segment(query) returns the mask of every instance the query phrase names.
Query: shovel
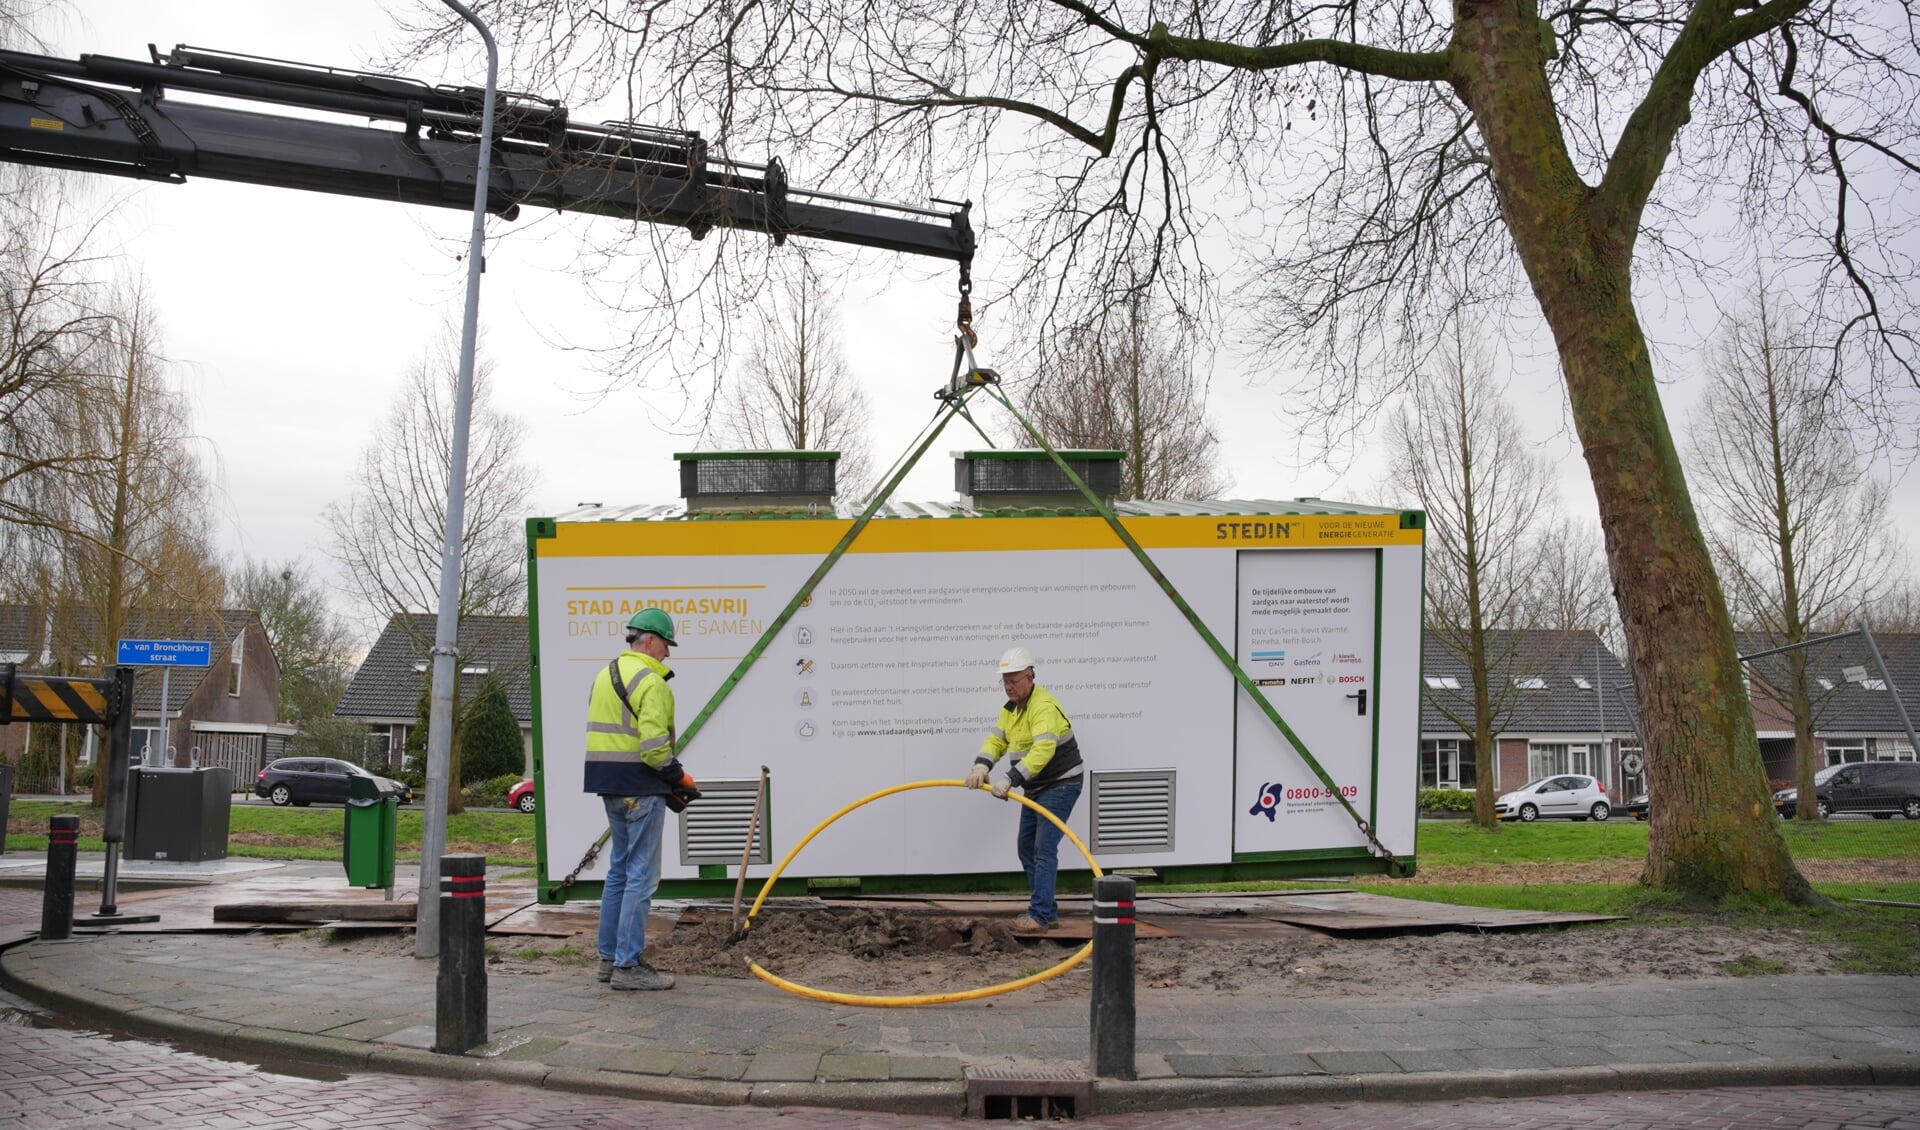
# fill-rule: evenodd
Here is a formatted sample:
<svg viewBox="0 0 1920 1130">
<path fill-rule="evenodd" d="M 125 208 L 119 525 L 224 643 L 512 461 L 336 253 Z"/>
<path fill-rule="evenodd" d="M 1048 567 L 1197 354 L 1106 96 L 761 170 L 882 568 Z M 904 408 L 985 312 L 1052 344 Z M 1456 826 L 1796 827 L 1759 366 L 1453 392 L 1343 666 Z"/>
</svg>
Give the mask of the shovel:
<svg viewBox="0 0 1920 1130">
<path fill-rule="evenodd" d="M 758 788 L 743 849 L 732 906 L 731 931 L 725 943 L 730 946 L 744 938 L 746 933 L 746 925 L 741 918 L 741 906 L 746 873 L 755 841 L 767 790 L 769 768 L 763 764 Z"/>
</svg>

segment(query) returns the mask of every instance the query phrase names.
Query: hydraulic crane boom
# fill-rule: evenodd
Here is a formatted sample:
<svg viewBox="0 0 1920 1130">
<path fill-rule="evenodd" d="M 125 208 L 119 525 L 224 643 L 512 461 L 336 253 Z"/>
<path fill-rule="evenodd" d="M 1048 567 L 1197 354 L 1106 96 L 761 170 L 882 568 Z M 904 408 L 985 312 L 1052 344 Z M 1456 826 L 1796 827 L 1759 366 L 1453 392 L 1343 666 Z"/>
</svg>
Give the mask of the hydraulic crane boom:
<svg viewBox="0 0 1920 1130">
<path fill-rule="evenodd" d="M 468 210 L 472 207 L 483 91 L 182 47 L 148 62 L 87 54 L 73 60 L 0 50 L 0 160 L 178 183 L 195 176 Z M 569 122 L 565 107 L 545 99 L 502 93 L 497 105 L 488 210 L 512 220 L 523 205 L 684 226 L 697 240 L 717 226 L 766 232 L 782 243 L 791 234 L 969 263 L 975 247 L 966 204 L 926 208 L 792 189 L 777 157 L 762 166 L 714 157 L 698 133 L 623 123 L 585 126 Z M 187 91 L 265 105 L 245 108 L 181 100 L 171 94 Z"/>
</svg>

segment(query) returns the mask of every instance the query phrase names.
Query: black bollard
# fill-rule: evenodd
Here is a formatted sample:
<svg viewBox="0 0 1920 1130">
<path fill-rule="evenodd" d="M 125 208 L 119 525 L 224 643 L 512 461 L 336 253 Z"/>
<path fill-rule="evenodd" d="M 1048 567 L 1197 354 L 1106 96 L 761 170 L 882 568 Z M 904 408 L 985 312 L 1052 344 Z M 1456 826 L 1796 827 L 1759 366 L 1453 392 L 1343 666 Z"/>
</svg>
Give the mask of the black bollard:
<svg viewBox="0 0 1920 1130">
<path fill-rule="evenodd" d="M 39 938 L 43 941 L 59 941 L 71 938 L 74 915 L 74 892 L 77 858 L 77 844 L 80 819 L 77 815 L 55 815 L 50 818 L 46 876 L 44 882 L 42 920 Z"/>
<path fill-rule="evenodd" d="M 1135 1052 L 1135 883 L 1131 877 L 1105 876 L 1093 880 L 1092 981 L 1090 1021 L 1092 1070 L 1098 1078 L 1136 1079 Z"/>
<path fill-rule="evenodd" d="M 487 991 L 485 943 L 485 856 L 463 853 L 440 857 L 439 950 L 436 1003 L 436 1040 L 433 1051 L 444 1054 L 462 1054 L 488 1041 Z"/>
</svg>

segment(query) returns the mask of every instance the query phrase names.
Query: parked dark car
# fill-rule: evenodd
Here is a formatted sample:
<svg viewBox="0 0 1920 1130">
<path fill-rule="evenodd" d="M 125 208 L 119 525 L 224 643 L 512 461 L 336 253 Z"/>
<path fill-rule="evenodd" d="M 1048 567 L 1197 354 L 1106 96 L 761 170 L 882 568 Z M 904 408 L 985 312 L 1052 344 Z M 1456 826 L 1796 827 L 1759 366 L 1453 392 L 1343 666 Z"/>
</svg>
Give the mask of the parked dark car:
<svg viewBox="0 0 1920 1130">
<path fill-rule="evenodd" d="M 402 782 L 376 775 L 357 765 L 337 758 L 278 758 L 259 772 L 253 791 L 278 806 L 292 805 L 305 806 L 314 803 L 343 803 L 348 799 L 349 778 L 355 776 L 373 778 L 382 792 L 393 796 L 403 805 L 413 799 L 411 789 Z"/>
<path fill-rule="evenodd" d="M 1889 819 L 1898 812 L 1910 820 L 1920 820 L 1920 763 L 1875 761 L 1828 766 L 1818 771 L 1814 776 L 1818 814 L 1823 818 L 1842 812 L 1870 813 L 1877 819 Z M 1777 791 L 1773 796 L 1774 806 L 1783 818 L 1796 816 L 1799 800 L 1797 787 Z"/>
<path fill-rule="evenodd" d="M 1642 793 L 1633 796 L 1623 803 L 1615 808 L 1615 812 L 1624 815 L 1632 815 L 1636 820 L 1645 821 L 1649 819 L 1649 799 L 1648 794 Z"/>
</svg>

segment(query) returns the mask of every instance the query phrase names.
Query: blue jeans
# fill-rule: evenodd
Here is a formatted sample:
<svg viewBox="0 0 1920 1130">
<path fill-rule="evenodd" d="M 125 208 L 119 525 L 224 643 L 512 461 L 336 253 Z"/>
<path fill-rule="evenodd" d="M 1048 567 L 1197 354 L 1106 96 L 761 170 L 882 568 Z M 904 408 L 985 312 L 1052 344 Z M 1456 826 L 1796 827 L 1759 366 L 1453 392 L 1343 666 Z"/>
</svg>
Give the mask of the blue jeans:
<svg viewBox="0 0 1920 1130">
<path fill-rule="evenodd" d="M 630 810 L 627 797 L 603 796 L 611 832 L 608 870 L 603 885 L 597 944 L 600 959 L 612 959 L 618 968 L 637 965 L 644 947 L 646 921 L 660 876 L 662 832 L 666 814 L 663 796 L 633 797 L 634 805 Z"/>
<path fill-rule="evenodd" d="M 1017 851 L 1030 888 L 1029 916 L 1037 923 L 1044 925 L 1057 921 L 1059 916 L 1055 899 L 1058 848 L 1063 836 L 1060 829 L 1023 804 L 1018 832 Z M 1082 791 L 1083 779 L 1047 787 L 1030 799 L 1064 822 L 1068 819 Z"/>
</svg>

